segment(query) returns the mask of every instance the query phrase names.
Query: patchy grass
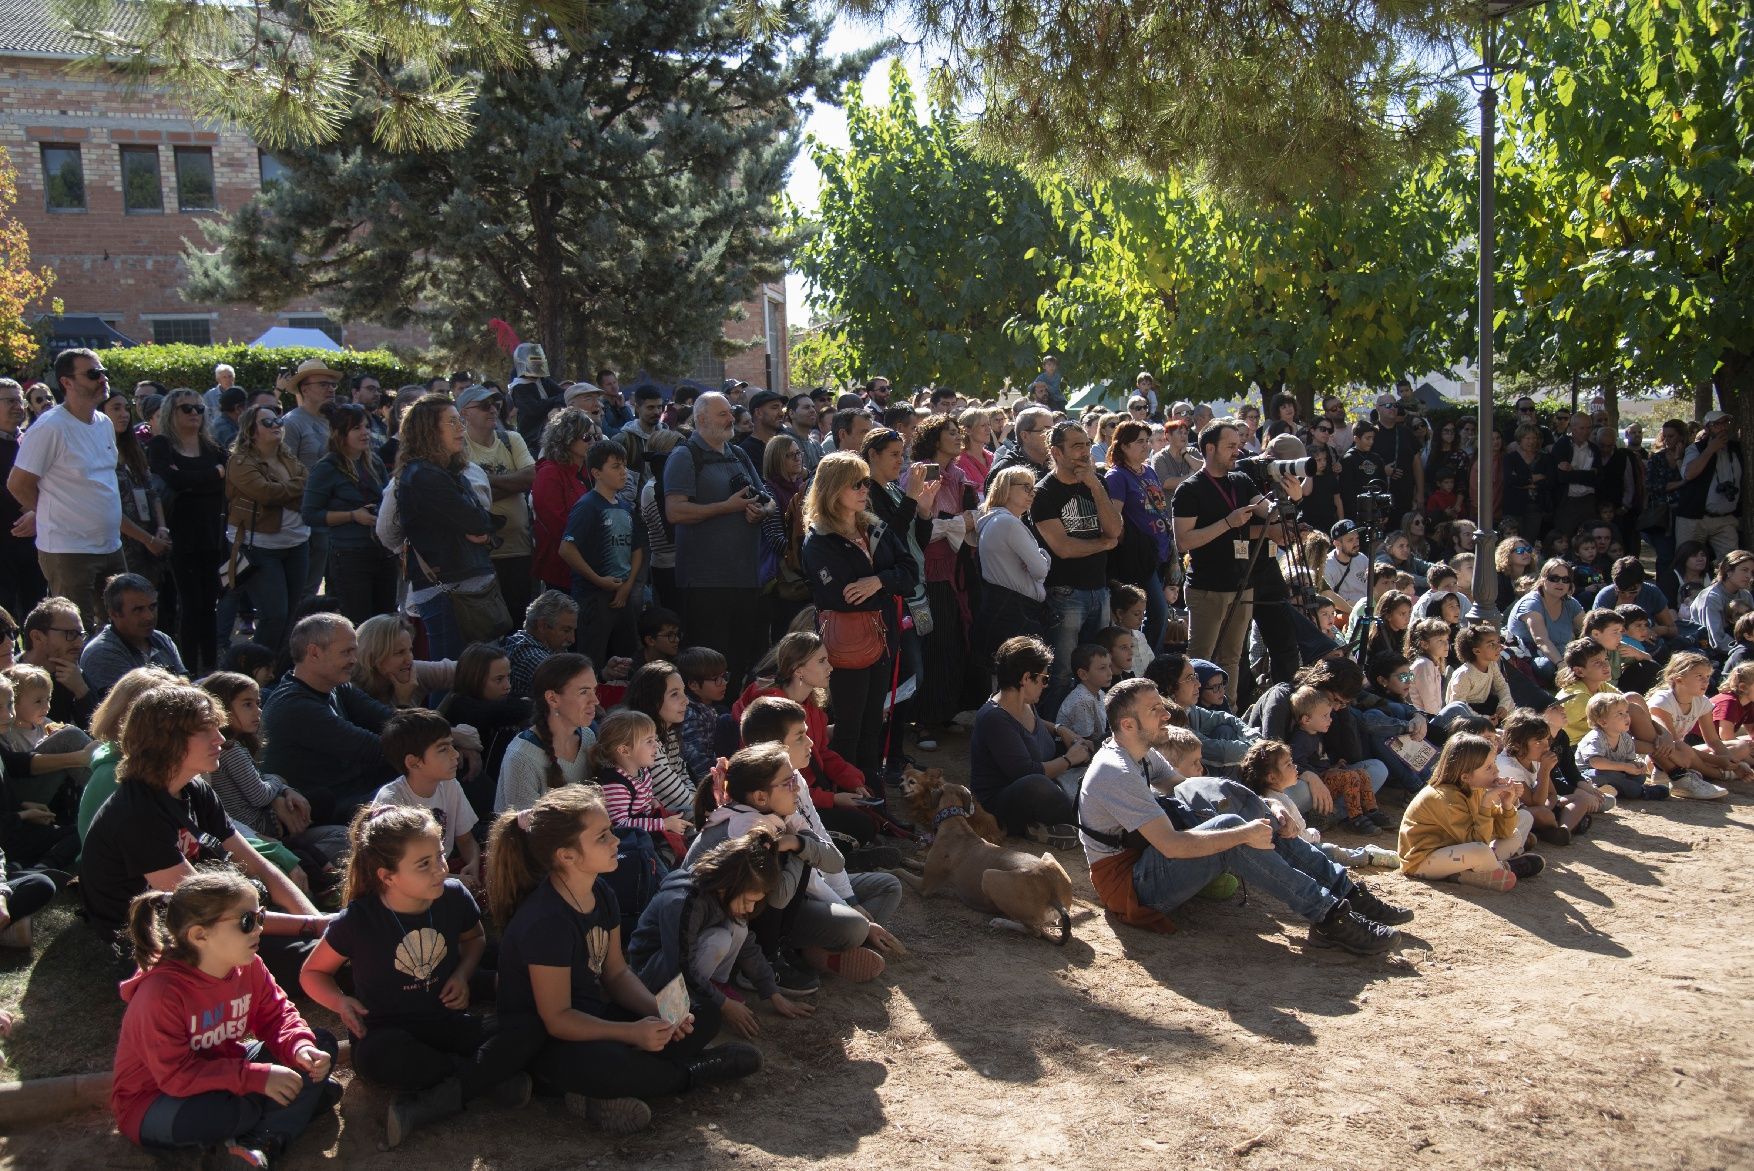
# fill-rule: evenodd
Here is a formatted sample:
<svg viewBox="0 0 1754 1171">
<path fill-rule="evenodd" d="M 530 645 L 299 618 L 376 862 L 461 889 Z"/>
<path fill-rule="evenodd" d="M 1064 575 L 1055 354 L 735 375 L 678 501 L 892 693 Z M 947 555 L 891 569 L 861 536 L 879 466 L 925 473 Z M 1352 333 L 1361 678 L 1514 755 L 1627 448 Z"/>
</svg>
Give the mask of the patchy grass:
<svg viewBox="0 0 1754 1171">
<path fill-rule="evenodd" d="M 16 1021 L 0 1062 L 0 1076 L 10 1081 L 103 1071 L 111 1066 L 123 1008 L 115 987 L 118 965 L 107 943 L 77 915 L 78 895 L 64 893 L 34 918 L 34 945 L 30 955 L 20 950 L 0 950 L 0 1008 L 12 1013 Z"/>
</svg>

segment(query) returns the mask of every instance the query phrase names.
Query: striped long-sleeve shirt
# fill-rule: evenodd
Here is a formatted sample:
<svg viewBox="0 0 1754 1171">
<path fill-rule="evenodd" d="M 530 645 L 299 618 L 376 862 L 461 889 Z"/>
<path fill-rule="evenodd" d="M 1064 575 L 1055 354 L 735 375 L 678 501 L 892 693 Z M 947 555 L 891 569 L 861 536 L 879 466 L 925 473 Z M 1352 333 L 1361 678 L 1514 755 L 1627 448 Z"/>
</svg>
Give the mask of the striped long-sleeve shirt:
<svg viewBox="0 0 1754 1171">
<path fill-rule="evenodd" d="M 281 828 L 271 805 L 288 786 L 280 777 L 261 775 L 251 754 L 243 744 L 233 740 L 227 742 L 220 755 L 218 767 L 209 775 L 208 780 L 228 815 L 236 822 L 260 834 L 277 838 Z"/>
<path fill-rule="evenodd" d="M 618 769 L 610 767 L 602 770 L 597 779 L 612 825 L 618 827 L 627 826 L 656 833 L 663 829 L 663 819 L 658 816 L 651 778 L 651 770 L 643 770 L 631 778 Z"/>
</svg>

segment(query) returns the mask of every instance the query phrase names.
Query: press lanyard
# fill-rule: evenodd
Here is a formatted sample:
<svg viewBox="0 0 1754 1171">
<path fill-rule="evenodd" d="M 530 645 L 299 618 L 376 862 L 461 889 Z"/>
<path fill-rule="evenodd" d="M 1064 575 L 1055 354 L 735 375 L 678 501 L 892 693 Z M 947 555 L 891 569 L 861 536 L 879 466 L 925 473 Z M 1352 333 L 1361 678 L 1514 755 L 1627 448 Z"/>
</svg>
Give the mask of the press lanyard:
<svg viewBox="0 0 1754 1171">
<path fill-rule="evenodd" d="M 1239 506 L 1234 493 L 1223 479 L 1213 477 L 1208 474 L 1208 478 L 1212 483 L 1228 507 L 1228 511 L 1234 512 Z"/>
</svg>

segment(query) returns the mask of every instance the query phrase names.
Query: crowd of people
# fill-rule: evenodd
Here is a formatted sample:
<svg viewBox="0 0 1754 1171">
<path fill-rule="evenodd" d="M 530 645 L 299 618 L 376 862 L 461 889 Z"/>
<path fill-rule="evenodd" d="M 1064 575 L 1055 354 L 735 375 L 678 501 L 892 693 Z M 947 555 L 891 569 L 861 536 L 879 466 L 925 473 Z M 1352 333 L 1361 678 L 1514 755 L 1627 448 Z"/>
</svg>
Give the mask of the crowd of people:
<svg viewBox="0 0 1754 1171">
<path fill-rule="evenodd" d="M 1143 371 L 1122 411 L 1068 412 L 1052 358 L 1022 397 L 973 402 L 945 387 L 895 394 L 888 379 L 788 396 L 730 379 L 719 392 L 553 379 L 539 346 L 519 346 L 508 385 L 463 373 L 394 392 L 311 359 L 257 391 L 220 366 L 212 389 L 110 386 L 98 351 L 59 353 L 48 398 L 0 379 L 4 594 L 0 602 L 0 946 L 30 946 L 32 916 L 72 885 L 91 928 L 116 941 L 123 1000 L 112 1102 L 121 1132 L 149 1148 L 204 1147 L 260 1167 L 338 1099 L 336 1036 L 305 1021 L 295 996 L 340 1019 L 355 1076 L 396 1091 L 385 1126 L 388 1146 L 482 1098 L 513 1108 L 540 1091 L 615 1133 L 648 1125 L 651 1099 L 758 1071 L 759 1002 L 780 1019 L 807 1017 L 824 982 L 875 980 L 906 947 L 887 925 L 900 905 L 902 847 L 930 836 L 899 801 L 902 776 L 965 735 L 969 789 L 1007 834 L 1084 852 L 1099 901 L 1124 925 L 1166 932 L 1193 898 L 1226 898 L 1245 880 L 1308 922 L 1311 946 L 1388 951 L 1411 916 L 1353 875 L 1374 869 L 1505 892 L 1544 869 L 1530 842 L 1561 849 L 1621 802 L 1717 798 L 1754 777 L 1754 555 L 1736 547 L 1742 451 L 1723 413 L 1665 424 L 1655 451 L 1599 414 L 1516 403 L 1514 424 L 1480 442 L 1471 421 L 1426 414 L 1406 382 L 1354 418 L 1332 397 L 1308 420 L 1288 395 L 1217 418 L 1208 405 L 1166 401 Z M 1470 494 L 1487 458 L 1501 542 L 1476 551 Z M 1473 620 L 1476 557 L 1489 557 L 1502 626 Z"/>
</svg>

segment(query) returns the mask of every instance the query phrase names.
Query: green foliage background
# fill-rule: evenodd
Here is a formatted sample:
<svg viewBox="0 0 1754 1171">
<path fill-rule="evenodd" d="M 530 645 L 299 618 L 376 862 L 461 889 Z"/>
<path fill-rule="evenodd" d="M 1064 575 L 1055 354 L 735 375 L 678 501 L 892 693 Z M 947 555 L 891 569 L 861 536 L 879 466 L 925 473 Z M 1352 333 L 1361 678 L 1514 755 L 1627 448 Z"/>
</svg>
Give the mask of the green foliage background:
<svg viewBox="0 0 1754 1171">
<path fill-rule="evenodd" d="M 356 351 L 330 351 L 306 347 L 269 348 L 240 345 L 199 346 L 183 344 L 169 344 L 107 349 L 101 355 L 113 386 L 129 388 L 139 380 L 155 380 L 170 388 L 187 387 L 203 391 L 214 385 L 213 368 L 221 362 L 233 366 L 238 384 L 250 389 L 273 389 L 280 366 L 296 366 L 310 358 L 322 358 L 331 368 L 343 374 L 371 373 L 388 389 L 412 382 L 423 382 L 431 375 L 407 366 L 388 350 Z"/>
</svg>

